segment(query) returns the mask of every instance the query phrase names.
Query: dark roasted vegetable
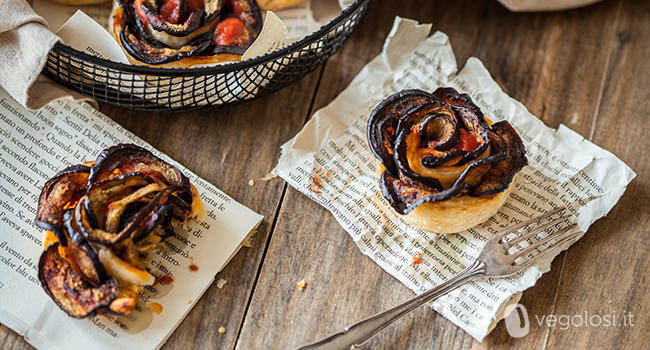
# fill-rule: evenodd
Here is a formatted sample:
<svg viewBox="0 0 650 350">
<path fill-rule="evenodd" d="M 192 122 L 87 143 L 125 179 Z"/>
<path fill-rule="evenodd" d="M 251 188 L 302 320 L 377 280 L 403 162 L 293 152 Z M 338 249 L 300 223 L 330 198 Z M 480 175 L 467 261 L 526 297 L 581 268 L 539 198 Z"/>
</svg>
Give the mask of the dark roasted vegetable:
<svg viewBox="0 0 650 350">
<path fill-rule="evenodd" d="M 104 283 L 96 286 L 84 279 L 72 269 L 71 264 L 59 254 L 59 244 L 55 243 L 46 248 L 41 257 L 39 263 L 39 278 L 44 289 L 62 310 L 66 312 L 71 316 L 79 318 L 90 316 L 107 306 L 114 300 L 118 293 L 118 286 L 116 280 L 110 276 Z"/>
<path fill-rule="evenodd" d="M 44 289 L 64 311 L 75 317 L 84 317 L 99 312 L 108 311 L 119 314 L 128 314 L 133 308 L 143 290 L 143 286 L 154 284 L 154 277 L 145 269 L 148 264 L 148 253 L 160 245 L 160 239 L 173 233 L 173 224 L 185 222 L 199 203 L 188 178 L 176 168 L 141 147 L 130 144 L 121 144 L 102 151 L 90 167 L 81 165 L 67 168 L 46 183 L 40 195 L 36 223 L 46 230 L 46 248 L 41 258 L 39 276 Z M 56 237 L 52 237 L 48 232 L 54 232 Z"/>
<path fill-rule="evenodd" d="M 67 239 L 63 231 L 63 219 L 66 206 L 77 202 L 82 196 L 85 190 L 90 170 L 89 166 L 81 165 L 75 165 L 65 169 L 46 182 L 39 197 L 38 206 L 38 212 L 35 220 L 35 224 L 44 229 L 54 233 L 63 246 L 67 246 Z"/>
<path fill-rule="evenodd" d="M 510 184 L 515 174 L 527 164 L 524 147 L 519 137 L 506 120 L 489 126 L 480 110 L 467 94 L 460 94 L 452 88 L 440 88 L 432 94 L 418 90 L 406 90 L 390 96 L 375 108 L 368 121 L 368 138 L 371 150 L 384 167 L 380 182 L 383 194 L 397 213 L 404 215 L 425 203 L 442 202 L 464 195 L 472 197 L 488 196 L 503 192 Z"/>
</svg>

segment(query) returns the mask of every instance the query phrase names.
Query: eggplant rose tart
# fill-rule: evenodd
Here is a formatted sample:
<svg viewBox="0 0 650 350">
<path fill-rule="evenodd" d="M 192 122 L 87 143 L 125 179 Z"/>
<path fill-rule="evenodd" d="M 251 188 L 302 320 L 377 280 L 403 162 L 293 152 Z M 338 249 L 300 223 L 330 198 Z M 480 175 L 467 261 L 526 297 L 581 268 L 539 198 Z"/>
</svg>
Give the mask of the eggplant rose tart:
<svg viewBox="0 0 650 350">
<path fill-rule="evenodd" d="M 174 67 L 189 67 L 196 64 L 205 64 L 240 60 L 242 55 L 260 34 L 263 23 L 260 8 L 255 0 L 116 0 L 118 6 L 114 10 L 112 25 L 114 36 L 128 55 L 131 62 L 155 66 Z"/>
<path fill-rule="evenodd" d="M 393 209 L 412 225 L 427 231 L 446 233 L 458 232 L 477 225 L 496 213 L 505 202 L 511 189 L 510 185 L 517 172 L 527 165 L 524 146 L 519 136 L 507 121 L 491 124 L 467 94 L 459 94 L 454 88 L 439 88 L 433 94 L 419 90 L 404 90 L 385 99 L 372 112 L 368 122 L 368 138 L 370 147 L 376 158 L 382 193 Z"/>
<path fill-rule="evenodd" d="M 39 261 L 39 279 L 46 292 L 63 311 L 76 318 L 88 317 L 102 311 L 124 316 L 131 312 L 146 286 L 154 284 L 155 278 L 146 268 L 149 262 L 149 255 L 161 247 L 162 240 L 174 234 L 174 228 L 192 218 L 202 218 L 206 212 L 196 189 L 181 171 L 142 148 L 131 144 L 121 144 L 102 151 L 94 162 L 71 166 L 61 171 L 45 184 L 40 195 L 35 223 L 45 230 L 44 249 Z"/>
</svg>

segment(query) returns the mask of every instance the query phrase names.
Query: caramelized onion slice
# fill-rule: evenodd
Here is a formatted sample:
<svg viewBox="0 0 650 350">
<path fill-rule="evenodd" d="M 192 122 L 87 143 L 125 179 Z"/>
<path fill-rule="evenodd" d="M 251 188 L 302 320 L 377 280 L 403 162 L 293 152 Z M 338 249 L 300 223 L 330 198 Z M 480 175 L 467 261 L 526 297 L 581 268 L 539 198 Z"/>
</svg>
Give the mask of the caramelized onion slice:
<svg viewBox="0 0 650 350">
<path fill-rule="evenodd" d="M 99 257 L 110 275 L 114 277 L 118 280 L 138 285 L 152 285 L 155 281 L 155 277 L 148 272 L 149 271 L 139 269 L 117 257 L 109 248 L 102 246 L 99 251 Z"/>
<path fill-rule="evenodd" d="M 38 276 L 42 286 L 46 292 L 55 302 L 60 308 L 72 317 L 80 318 L 90 316 L 94 314 L 108 305 L 113 301 L 118 293 L 118 286 L 116 280 L 110 276 L 102 285 L 94 286 L 85 280 L 76 273 L 72 268 L 70 263 L 59 254 L 59 244 L 55 243 L 44 250 L 39 261 L 39 272 Z"/>
<path fill-rule="evenodd" d="M 129 54 L 140 61 L 150 64 L 160 64 L 177 61 L 189 57 L 195 56 L 201 53 L 210 47 L 211 43 L 207 41 L 202 41 L 195 43 L 189 43 L 177 49 L 171 48 L 167 46 L 155 45 L 148 41 L 144 40 L 133 33 L 129 26 L 123 26 L 120 33 L 120 39 L 123 46 Z"/>
</svg>

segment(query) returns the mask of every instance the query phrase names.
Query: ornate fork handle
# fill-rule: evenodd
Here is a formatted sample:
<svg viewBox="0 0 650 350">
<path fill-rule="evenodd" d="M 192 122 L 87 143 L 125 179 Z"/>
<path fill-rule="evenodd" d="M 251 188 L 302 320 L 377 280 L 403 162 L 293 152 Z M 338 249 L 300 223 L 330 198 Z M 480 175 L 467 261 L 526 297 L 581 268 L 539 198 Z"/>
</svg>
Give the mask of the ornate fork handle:
<svg viewBox="0 0 650 350">
<path fill-rule="evenodd" d="M 435 287 L 395 307 L 346 327 L 342 332 L 335 333 L 313 343 L 302 346 L 293 350 L 330 350 L 353 349 L 360 346 L 382 330 L 395 322 L 399 319 L 417 308 L 423 304 L 436 299 L 446 294 L 460 286 L 472 280 L 485 276 L 485 264 L 478 260 L 476 260 L 455 276 Z"/>
</svg>

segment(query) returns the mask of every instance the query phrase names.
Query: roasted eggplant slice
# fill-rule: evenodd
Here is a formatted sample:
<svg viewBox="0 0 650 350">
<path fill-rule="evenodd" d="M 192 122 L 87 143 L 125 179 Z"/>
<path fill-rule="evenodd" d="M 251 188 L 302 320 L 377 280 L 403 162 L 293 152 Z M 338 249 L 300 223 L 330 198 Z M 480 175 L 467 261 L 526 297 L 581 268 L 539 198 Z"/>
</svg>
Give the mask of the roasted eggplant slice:
<svg viewBox="0 0 650 350">
<path fill-rule="evenodd" d="M 154 182 L 165 185 L 177 185 L 191 192 L 189 180 L 182 172 L 168 163 L 155 156 L 149 151 L 141 147 L 131 144 L 120 144 L 102 151 L 97 158 L 90 170 L 89 183 L 91 185 L 115 175 L 134 173 L 140 173 L 146 175 Z"/>
<path fill-rule="evenodd" d="M 118 293 L 118 288 L 117 281 L 110 276 L 103 284 L 95 286 L 78 275 L 72 268 L 71 264 L 59 254 L 59 244 L 55 243 L 46 248 L 42 254 L 39 263 L 39 278 L 43 287 L 47 293 L 55 302 L 59 307 L 71 316 L 78 318 L 90 316 L 107 306 L 114 300 Z"/>
<path fill-rule="evenodd" d="M 527 164 L 524 147 L 522 141 L 507 121 L 490 126 L 481 111 L 466 94 L 460 94 L 452 88 L 440 88 L 432 94 L 418 90 L 407 90 L 392 95 L 378 105 L 371 114 L 368 123 L 368 140 L 372 151 L 380 163 L 380 185 L 383 195 L 398 214 L 407 215 L 426 203 L 443 203 L 464 196 L 483 199 L 504 192 L 509 186 L 515 174 Z M 436 213 L 444 215 L 445 211 L 436 209 Z"/>
<path fill-rule="evenodd" d="M 36 218 L 37 224 L 49 232 L 56 232 L 56 237 L 49 239 L 47 247 L 41 258 L 39 276 L 45 290 L 63 310 L 75 317 L 84 317 L 100 311 L 126 315 L 132 310 L 143 291 L 143 286 L 154 284 L 154 277 L 146 269 L 149 264 L 149 254 L 161 248 L 161 238 L 173 234 L 174 226 L 182 223 L 195 216 L 202 207 L 200 198 L 182 172 L 145 149 L 131 144 L 121 144 L 102 151 L 91 166 L 81 165 L 67 168 L 46 183 L 39 198 L 39 206 Z"/>
<path fill-rule="evenodd" d="M 89 166 L 81 165 L 75 165 L 65 169 L 46 182 L 39 197 L 37 216 L 35 220 L 35 224 L 43 229 L 53 232 L 63 246 L 67 246 L 67 239 L 63 231 L 63 222 L 64 214 L 68 206 L 73 205 L 81 198 L 85 190 L 90 170 Z"/>
<path fill-rule="evenodd" d="M 68 209 L 64 216 L 64 228 L 69 240 L 67 258 L 72 264 L 74 270 L 83 278 L 94 286 L 97 286 L 104 283 L 108 278 L 106 271 L 98 256 L 97 252 L 93 246 L 81 235 L 74 219 L 74 209 Z"/>
</svg>

